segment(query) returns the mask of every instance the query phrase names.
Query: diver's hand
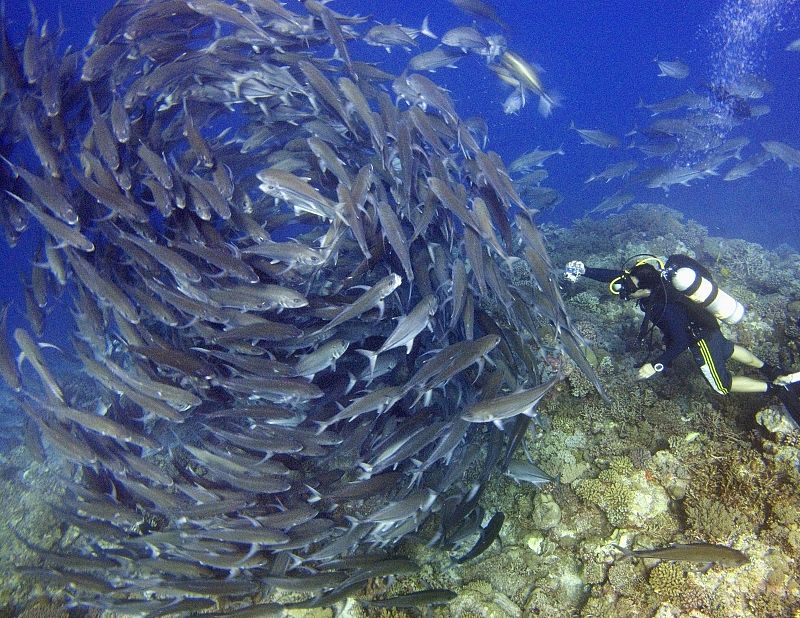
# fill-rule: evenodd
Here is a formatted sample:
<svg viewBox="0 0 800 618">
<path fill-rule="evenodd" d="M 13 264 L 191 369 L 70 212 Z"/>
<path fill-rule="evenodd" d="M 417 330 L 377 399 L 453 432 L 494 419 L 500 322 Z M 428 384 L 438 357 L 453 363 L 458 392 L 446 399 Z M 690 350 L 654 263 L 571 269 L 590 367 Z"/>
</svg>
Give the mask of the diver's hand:
<svg viewBox="0 0 800 618">
<path fill-rule="evenodd" d="M 637 379 L 642 380 L 647 379 L 651 377 L 657 373 L 656 369 L 652 363 L 647 363 L 639 368 L 638 372 Z"/>
<path fill-rule="evenodd" d="M 564 279 L 573 283 L 582 275 L 585 273 L 585 265 L 580 261 L 574 260 L 567 263 L 565 269 L 564 275 Z"/>
</svg>

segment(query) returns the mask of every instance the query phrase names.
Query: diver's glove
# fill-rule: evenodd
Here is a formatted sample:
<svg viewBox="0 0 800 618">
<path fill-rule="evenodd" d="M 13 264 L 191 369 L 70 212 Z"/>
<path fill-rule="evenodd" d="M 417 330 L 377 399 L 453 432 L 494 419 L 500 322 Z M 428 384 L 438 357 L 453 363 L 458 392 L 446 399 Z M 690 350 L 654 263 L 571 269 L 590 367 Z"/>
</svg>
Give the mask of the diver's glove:
<svg viewBox="0 0 800 618">
<path fill-rule="evenodd" d="M 658 373 L 662 372 L 664 369 L 664 365 L 660 363 L 656 363 L 655 365 L 651 363 L 646 363 L 638 369 L 637 379 L 642 380 L 647 379 Z"/>
<path fill-rule="evenodd" d="M 573 283 L 582 275 L 585 274 L 586 270 L 584 264 L 580 261 L 574 260 L 567 263 L 565 269 L 564 275 L 564 279 Z"/>
</svg>

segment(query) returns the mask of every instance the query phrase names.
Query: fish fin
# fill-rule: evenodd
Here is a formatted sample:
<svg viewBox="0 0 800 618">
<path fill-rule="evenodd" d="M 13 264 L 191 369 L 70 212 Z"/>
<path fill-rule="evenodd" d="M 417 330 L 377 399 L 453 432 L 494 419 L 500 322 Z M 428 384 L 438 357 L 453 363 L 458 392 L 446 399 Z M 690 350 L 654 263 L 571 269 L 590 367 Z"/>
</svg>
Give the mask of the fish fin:
<svg viewBox="0 0 800 618">
<path fill-rule="evenodd" d="M 356 349 L 356 351 L 364 356 L 368 358 L 370 369 L 370 378 L 374 374 L 376 362 L 379 355 L 377 352 L 369 350 L 363 349 Z"/>
<path fill-rule="evenodd" d="M 312 494 L 306 501 L 310 504 L 320 501 L 324 496 L 312 487 L 306 484 L 305 485 L 306 489 Z"/>
<path fill-rule="evenodd" d="M 434 39 L 438 39 L 437 35 L 432 32 L 429 27 L 429 15 L 426 15 L 424 18 L 420 27 L 419 32 L 425 36 Z"/>
<path fill-rule="evenodd" d="M 41 348 L 50 348 L 55 349 L 64 354 L 63 350 L 57 346 L 53 344 L 45 342 L 39 342 L 37 345 Z"/>
<path fill-rule="evenodd" d="M 0 155 L 0 159 L 8 165 L 15 179 L 19 177 L 19 174 L 15 165 L 4 156 Z M 12 197 L 22 201 L 19 197 L 7 190 L 4 191 Z"/>
<path fill-rule="evenodd" d="M 355 385 L 357 384 L 358 380 L 352 373 L 348 371 L 348 384 L 345 390 L 344 394 L 349 394 Z"/>
<path fill-rule="evenodd" d="M 612 548 L 613 547 L 623 553 L 624 557 L 627 558 L 634 558 L 635 554 L 629 549 L 616 544 L 612 544 Z"/>
<path fill-rule="evenodd" d="M 544 117 L 549 117 L 552 111 L 553 106 L 551 101 L 545 95 L 541 95 L 539 99 L 538 110 L 539 114 Z"/>
<path fill-rule="evenodd" d="M 313 423 L 317 425 L 317 429 L 316 431 L 317 435 L 319 435 L 325 432 L 330 425 L 329 425 L 327 421 L 313 421 Z"/>
</svg>

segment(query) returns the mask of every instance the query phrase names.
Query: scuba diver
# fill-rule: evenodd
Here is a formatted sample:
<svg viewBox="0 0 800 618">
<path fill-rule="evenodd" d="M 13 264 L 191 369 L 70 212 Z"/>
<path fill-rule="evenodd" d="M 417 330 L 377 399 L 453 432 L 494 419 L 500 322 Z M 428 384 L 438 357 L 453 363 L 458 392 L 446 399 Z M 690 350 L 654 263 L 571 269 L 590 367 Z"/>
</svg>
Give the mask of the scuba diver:
<svg viewBox="0 0 800 618">
<path fill-rule="evenodd" d="M 571 261 L 566 266 L 564 278 L 574 283 L 580 275 L 609 284 L 610 291 L 624 300 L 635 300 L 645 315 L 638 335 L 641 343 L 649 339 L 648 347 L 651 352 L 654 327 L 661 331 L 664 350 L 654 362 L 647 362 L 638 369 L 638 379 L 647 379 L 665 370 L 685 349 L 690 349 L 703 376 L 717 393 L 762 393 L 778 396 L 796 422 L 800 425 L 800 384 L 796 383 L 779 368 L 765 363 L 744 347 L 735 344 L 721 334 L 719 320 L 733 325 L 744 316 L 744 307 L 713 283 L 710 273 L 695 260 L 684 255 L 672 255 L 664 262 L 656 257 L 639 255 L 627 260 L 626 265 L 637 259 L 635 265 L 621 270 L 586 267 L 581 261 Z M 729 358 L 759 370 L 766 379 L 762 380 L 744 376 L 732 376 L 725 365 Z"/>
<path fill-rule="evenodd" d="M 709 89 L 713 100 L 721 104 L 734 118 L 742 120 L 751 118 L 753 115 L 748 99 L 732 93 L 722 84 L 710 84 Z"/>
</svg>

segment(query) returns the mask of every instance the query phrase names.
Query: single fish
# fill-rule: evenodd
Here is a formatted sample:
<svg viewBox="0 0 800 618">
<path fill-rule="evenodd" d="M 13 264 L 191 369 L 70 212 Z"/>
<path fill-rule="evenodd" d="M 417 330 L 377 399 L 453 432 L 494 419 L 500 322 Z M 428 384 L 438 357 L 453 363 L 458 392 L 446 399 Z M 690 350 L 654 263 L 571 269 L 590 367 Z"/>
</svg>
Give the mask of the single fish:
<svg viewBox="0 0 800 618">
<path fill-rule="evenodd" d="M 498 511 L 492 517 L 485 527 L 481 528 L 481 533 L 479 538 L 475 545 L 466 554 L 455 560 L 456 563 L 461 564 L 480 555 L 490 547 L 499 536 L 505 517 L 503 512 Z"/>
<path fill-rule="evenodd" d="M 434 588 L 430 589 L 417 591 L 410 593 L 382 599 L 375 599 L 364 601 L 368 606 L 388 608 L 397 607 L 403 608 L 422 607 L 434 605 L 442 605 L 448 603 L 457 597 L 456 593 L 447 589 L 441 589 Z"/>
<path fill-rule="evenodd" d="M 534 464 L 526 461 L 517 461 L 515 460 L 510 462 L 504 473 L 517 482 L 527 482 L 539 487 L 546 485 L 554 481 L 554 479 Z"/>
<path fill-rule="evenodd" d="M 17 358 L 17 366 L 20 367 L 23 360 L 27 360 L 39 377 L 46 391 L 54 399 L 63 402 L 64 399 L 62 390 L 53 376 L 46 364 L 39 350 L 39 345 L 45 345 L 51 347 L 56 347 L 49 344 L 37 344 L 28 333 L 28 332 L 21 328 L 16 328 L 13 334 L 15 341 L 20 349 L 20 353 Z"/>
<path fill-rule="evenodd" d="M 421 53 L 411 58 L 408 65 L 409 69 L 416 71 L 434 71 L 439 68 L 456 68 L 456 62 L 466 55 L 460 50 L 453 48 L 438 46 L 432 50 Z"/>
<path fill-rule="evenodd" d="M 13 390 L 19 392 L 22 387 L 21 377 L 18 369 L 14 361 L 12 352 L 8 344 L 8 340 L 6 336 L 7 330 L 7 318 L 10 302 L 6 302 L 0 311 L 0 372 L 9 387 Z"/>
<path fill-rule="evenodd" d="M 606 183 L 616 178 L 626 178 L 630 172 L 634 170 L 638 165 L 637 161 L 629 160 L 608 165 L 604 170 L 596 174 L 591 174 L 589 178 L 584 182 L 588 183 L 596 180 L 603 179 Z"/>
<path fill-rule="evenodd" d="M 451 29 L 441 36 L 441 44 L 453 47 L 460 48 L 462 52 L 484 50 L 488 48 L 489 44 L 486 38 L 475 28 L 471 26 L 462 26 Z"/>
<path fill-rule="evenodd" d="M 679 60 L 669 61 L 662 61 L 657 59 L 653 60 L 656 62 L 660 70 L 659 77 L 669 77 L 675 79 L 685 79 L 689 74 L 690 70 L 688 66 Z"/>
<path fill-rule="evenodd" d="M 617 545 L 613 545 L 627 557 L 648 558 L 670 561 L 684 561 L 709 564 L 714 563 L 727 567 L 741 566 L 749 561 L 749 557 L 742 552 L 727 546 L 707 543 L 693 543 L 689 544 L 674 544 L 661 548 L 632 550 Z"/>
<path fill-rule="evenodd" d="M 780 141 L 766 141 L 761 142 L 762 148 L 767 152 L 782 160 L 791 171 L 796 167 L 800 167 L 800 150 L 794 148 Z"/>
<path fill-rule="evenodd" d="M 502 428 L 502 421 L 521 414 L 532 416 L 538 403 L 544 396 L 559 380 L 553 379 L 539 386 L 477 403 L 469 407 L 461 414 L 461 418 L 468 421 L 482 423 L 491 422 Z"/>
<path fill-rule="evenodd" d="M 453 5 L 470 15 L 483 18 L 491 21 L 504 29 L 508 27 L 500 18 L 495 8 L 489 3 L 482 0 L 449 0 Z"/>
<path fill-rule="evenodd" d="M 402 278 L 394 272 L 377 282 L 350 305 L 341 310 L 331 321 L 317 332 L 322 333 L 332 330 L 341 324 L 362 314 L 376 307 L 379 309 L 381 315 L 383 314 L 384 306 L 383 300 L 402 284 Z"/>
<path fill-rule="evenodd" d="M 144 143 L 140 143 L 137 149 L 138 156 L 147 168 L 157 179 L 162 186 L 168 191 L 174 189 L 174 180 L 168 164 L 166 162 L 163 157 L 157 154 Z"/>
<path fill-rule="evenodd" d="M 349 346 L 349 342 L 341 339 L 332 339 L 322 344 L 314 351 L 310 353 L 299 357 L 294 368 L 294 375 L 313 379 L 314 375 L 330 367 L 334 370 L 336 361 L 345 353 Z"/>
<path fill-rule="evenodd" d="M 564 155 L 565 153 L 562 147 L 552 150 L 542 150 L 537 148 L 515 159 L 508 167 L 509 172 L 514 173 L 530 172 L 535 167 L 539 167 L 543 166 L 547 159 L 555 155 Z"/>
<path fill-rule="evenodd" d="M 571 122 L 570 129 L 576 131 L 581 137 L 584 144 L 597 146 L 603 148 L 614 148 L 618 147 L 620 143 L 618 138 L 616 136 L 610 135 L 600 130 L 592 129 L 580 129 L 575 126 L 574 122 Z"/>
</svg>

